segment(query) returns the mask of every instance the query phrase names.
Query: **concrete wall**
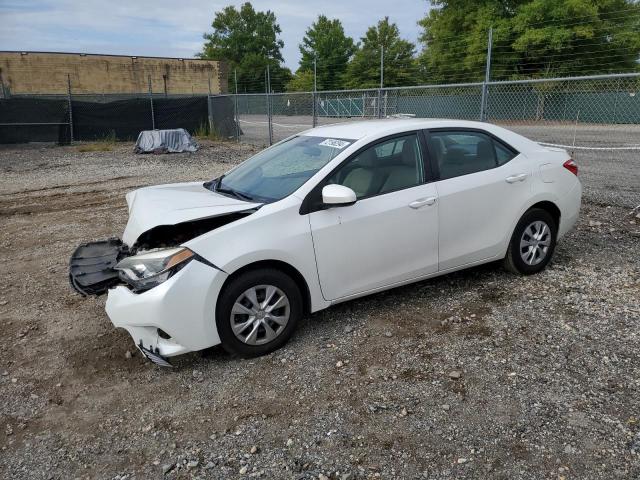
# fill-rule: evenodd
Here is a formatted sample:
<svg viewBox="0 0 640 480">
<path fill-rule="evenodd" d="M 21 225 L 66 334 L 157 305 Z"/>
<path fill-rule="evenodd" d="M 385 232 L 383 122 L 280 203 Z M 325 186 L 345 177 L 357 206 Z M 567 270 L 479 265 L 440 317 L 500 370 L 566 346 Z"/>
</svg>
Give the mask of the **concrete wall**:
<svg viewBox="0 0 640 480">
<path fill-rule="evenodd" d="M 70 75 L 72 92 L 78 94 L 148 93 L 148 77 L 151 76 L 153 93 L 182 94 L 208 94 L 210 85 L 212 93 L 227 93 L 227 75 L 224 63 L 210 60 L 118 56 L 64 53 L 14 52 L 0 52 L 0 79 L 6 94 L 67 94 L 67 75 Z M 0 85 L 0 97 L 4 94 Z"/>
</svg>

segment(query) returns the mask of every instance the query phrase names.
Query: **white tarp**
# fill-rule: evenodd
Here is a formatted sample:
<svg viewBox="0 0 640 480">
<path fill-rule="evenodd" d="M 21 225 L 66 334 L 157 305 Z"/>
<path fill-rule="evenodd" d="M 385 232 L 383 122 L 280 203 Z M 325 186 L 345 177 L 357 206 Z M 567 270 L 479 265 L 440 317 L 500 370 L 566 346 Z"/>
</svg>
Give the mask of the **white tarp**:
<svg viewBox="0 0 640 480">
<path fill-rule="evenodd" d="M 179 128 L 180 129 L 160 130 L 142 131 L 139 135 L 134 149 L 135 153 L 165 153 L 188 152 L 194 152 L 198 150 L 199 146 L 185 129 Z"/>
</svg>

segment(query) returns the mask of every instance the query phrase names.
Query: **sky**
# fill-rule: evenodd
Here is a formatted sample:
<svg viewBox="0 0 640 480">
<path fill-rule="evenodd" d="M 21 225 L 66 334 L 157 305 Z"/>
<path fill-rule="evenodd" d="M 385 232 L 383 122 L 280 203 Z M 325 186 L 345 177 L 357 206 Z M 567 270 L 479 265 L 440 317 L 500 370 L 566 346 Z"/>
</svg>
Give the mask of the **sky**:
<svg viewBox="0 0 640 480">
<path fill-rule="evenodd" d="M 200 51 L 203 43 L 202 34 L 211 30 L 211 23 L 215 12 L 228 5 L 241 6 L 241 1 L 192 0 L 0 0 L 0 50 L 76 52 L 190 58 Z M 416 22 L 425 15 L 429 7 L 427 0 L 325 0 L 308 3 L 301 0 L 255 0 L 251 2 L 256 10 L 273 10 L 282 30 L 281 38 L 285 44 L 283 51 L 285 65 L 295 71 L 300 57 L 298 46 L 307 28 L 320 13 L 342 21 L 346 34 L 358 41 L 368 28 L 386 15 L 398 25 L 402 37 L 416 43 L 420 30 Z"/>
</svg>

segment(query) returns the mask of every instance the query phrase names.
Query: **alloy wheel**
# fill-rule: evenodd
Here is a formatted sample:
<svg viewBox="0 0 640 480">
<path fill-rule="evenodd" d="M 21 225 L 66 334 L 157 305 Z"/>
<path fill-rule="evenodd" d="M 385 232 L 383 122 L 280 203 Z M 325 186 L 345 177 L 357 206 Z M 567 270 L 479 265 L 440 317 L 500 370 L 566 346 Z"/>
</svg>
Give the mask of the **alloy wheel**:
<svg viewBox="0 0 640 480">
<path fill-rule="evenodd" d="M 283 291 L 272 285 L 258 285 L 245 290 L 236 300 L 232 307 L 230 320 L 233 333 L 241 342 L 250 345 L 261 345 L 271 342 L 283 332 L 289 320 L 291 309 L 289 300 Z"/>
<path fill-rule="evenodd" d="M 551 244 L 551 230 L 545 221 L 538 220 L 533 222 L 525 228 L 520 241 L 520 255 L 525 264 L 532 266 L 538 265 L 546 258 Z"/>
</svg>

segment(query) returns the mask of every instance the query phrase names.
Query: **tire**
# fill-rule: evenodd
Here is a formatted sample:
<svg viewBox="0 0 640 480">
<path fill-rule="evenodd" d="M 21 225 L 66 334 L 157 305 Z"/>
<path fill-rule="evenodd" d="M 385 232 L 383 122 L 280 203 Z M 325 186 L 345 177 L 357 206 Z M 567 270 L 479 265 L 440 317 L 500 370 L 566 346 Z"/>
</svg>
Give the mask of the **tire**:
<svg viewBox="0 0 640 480">
<path fill-rule="evenodd" d="M 547 211 L 535 208 L 526 212 L 519 221 L 512 235 L 504 262 L 505 268 L 512 272 L 525 275 L 535 274 L 543 270 L 552 258 L 556 246 L 557 230 L 556 222 Z M 545 225 L 549 231 L 544 231 Z"/>
<path fill-rule="evenodd" d="M 223 348 L 229 353 L 245 357 L 254 357 L 267 354 L 283 346 L 290 338 L 303 314 L 303 303 L 300 289 L 291 277 L 276 269 L 258 269 L 241 273 L 227 284 L 218 299 L 216 311 L 216 324 Z M 271 296 L 267 303 L 267 296 Z"/>
</svg>

